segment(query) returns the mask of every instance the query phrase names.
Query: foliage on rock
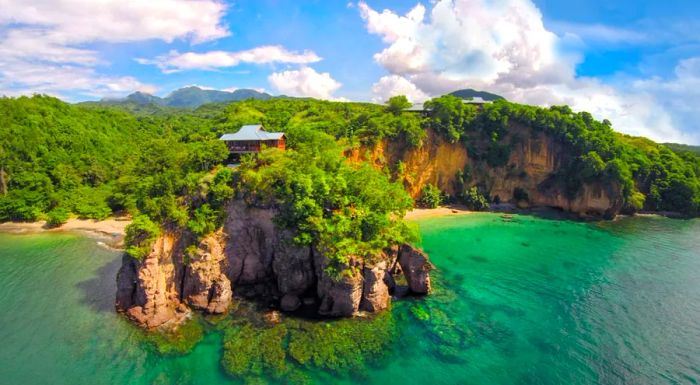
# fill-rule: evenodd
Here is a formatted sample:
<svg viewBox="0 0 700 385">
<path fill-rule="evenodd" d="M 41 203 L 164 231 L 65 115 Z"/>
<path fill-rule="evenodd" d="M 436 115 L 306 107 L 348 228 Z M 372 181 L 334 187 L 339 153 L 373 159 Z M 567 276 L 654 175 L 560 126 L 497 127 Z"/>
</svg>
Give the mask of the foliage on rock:
<svg viewBox="0 0 700 385">
<path fill-rule="evenodd" d="M 272 149 L 242 163 L 239 169 L 240 177 L 236 188 L 250 204 L 275 207 L 278 212 L 276 220 L 281 227 L 294 230 L 296 243 L 314 246 L 335 265 L 348 265 L 350 257 L 368 258 L 377 254 L 390 245 L 408 242 L 414 239 L 415 234 L 402 219 L 406 211 L 412 207 L 412 200 L 399 183 L 393 182 L 382 172 L 365 163 L 351 163 L 344 158 L 341 150 L 332 140 L 321 133 L 312 146 L 299 146 L 297 150 L 282 152 Z"/>
<path fill-rule="evenodd" d="M 135 259 L 142 260 L 148 255 L 154 242 L 161 233 L 160 227 L 144 215 L 140 215 L 135 217 L 131 223 L 126 228 L 125 244 L 127 245 L 127 253 Z"/>
</svg>

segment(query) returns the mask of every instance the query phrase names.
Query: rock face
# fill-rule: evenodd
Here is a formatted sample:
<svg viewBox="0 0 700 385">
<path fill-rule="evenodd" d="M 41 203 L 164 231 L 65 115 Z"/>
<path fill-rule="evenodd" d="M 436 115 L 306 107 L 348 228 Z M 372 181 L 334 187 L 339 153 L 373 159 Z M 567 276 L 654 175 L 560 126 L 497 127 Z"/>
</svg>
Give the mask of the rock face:
<svg viewBox="0 0 700 385">
<path fill-rule="evenodd" d="M 189 262 L 185 267 L 185 273 L 183 281 L 182 294 L 183 301 L 193 308 L 216 314 L 225 312 L 231 303 L 232 297 L 231 282 L 224 273 L 226 261 L 222 245 L 221 234 L 217 233 L 202 240 L 195 252 L 187 255 Z"/>
<path fill-rule="evenodd" d="M 333 317 L 350 316 L 357 312 L 362 298 L 363 290 L 363 277 L 356 264 L 344 268 L 347 273 L 340 277 L 331 277 L 328 273 L 328 262 L 324 257 L 317 258 L 316 271 L 318 279 L 317 292 L 318 296 L 321 300 L 321 304 L 318 310 L 319 314 Z"/>
<path fill-rule="evenodd" d="M 186 315 L 187 309 L 181 305 L 179 293 L 182 289 L 178 285 L 182 270 L 177 267 L 182 265 L 178 258 L 181 252 L 181 241 L 167 234 L 157 239 L 150 253 L 142 262 L 126 256 L 117 278 L 117 308 L 123 311 L 132 321 L 141 326 L 149 328 L 157 327 Z"/>
<path fill-rule="evenodd" d="M 362 299 L 360 306 L 360 310 L 371 312 L 375 312 L 383 310 L 389 307 L 391 298 L 389 292 L 389 287 L 386 281 L 390 278 L 393 283 L 393 278 L 387 269 L 387 263 L 383 261 L 373 266 L 365 266 L 362 273 L 364 280 Z"/>
<path fill-rule="evenodd" d="M 311 247 L 300 247 L 293 244 L 291 233 L 286 232 L 280 232 L 275 243 L 274 254 L 274 258 L 272 264 L 272 271 L 276 279 L 277 288 L 281 294 L 285 294 L 299 296 L 313 288 L 316 284 L 316 278 L 314 266 L 314 258 Z"/>
<path fill-rule="evenodd" d="M 410 290 L 416 294 L 427 294 L 431 292 L 430 272 L 433 268 L 427 257 L 423 252 L 408 245 L 402 245 L 399 251 L 398 261 L 406 279 Z"/>
<path fill-rule="evenodd" d="M 309 246 L 298 246 L 292 242 L 293 233 L 279 229 L 273 222 L 275 212 L 270 209 L 249 207 L 240 201 L 233 201 L 227 208 L 227 218 L 222 229 L 192 245 L 193 239 L 184 232 L 163 234 L 154 244 L 150 254 L 141 262 L 125 255 L 118 277 L 116 307 L 139 326 L 153 328 L 177 323 L 185 318 L 190 309 L 216 314 L 227 312 L 235 295 L 262 300 L 273 307 L 286 311 L 294 311 L 303 306 L 309 308 L 318 303 L 318 314 L 333 317 L 348 317 L 361 311 L 376 312 L 389 308 L 394 282 L 392 275 L 395 265 L 400 264 L 414 293 L 425 293 L 429 292 L 429 262 L 423 253 L 406 245 L 385 252 L 373 259 L 372 265 L 364 264 L 358 259 L 339 269 L 346 271 L 339 277 L 332 273 L 324 254 Z"/>
<path fill-rule="evenodd" d="M 401 176 L 407 190 L 414 198 L 418 197 L 426 184 L 434 184 L 449 195 L 455 195 L 458 173 L 464 175 L 469 186 L 478 186 L 495 201 L 515 203 L 522 207 L 537 206 L 552 207 L 584 216 L 598 216 L 611 217 L 622 209 L 621 186 L 600 183 L 584 184 L 574 196 L 567 195 L 563 186 L 557 185 L 555 175 L 569 158 L 570 152 L 550 136 L 523 126 L 513 126 L 503 143 L 512 143 L 508 159 L 503 166 L 494 167 L 481 160 L 472 159 L 465 144 L 447 142 L 430 130 L 422 146 L 407 150 L 404 143 L 381 141 L 373 147 L 358 149 L 347 154 L 351 160 L 367 160 L 379 167 L 393 167 L 401 161 L 405 171 Z M 480 147 L 481 143 L 475 142 L 473 146 Z M 523 192 L 527 195 L 527 199 L 522 199 Z"/>
</svg>

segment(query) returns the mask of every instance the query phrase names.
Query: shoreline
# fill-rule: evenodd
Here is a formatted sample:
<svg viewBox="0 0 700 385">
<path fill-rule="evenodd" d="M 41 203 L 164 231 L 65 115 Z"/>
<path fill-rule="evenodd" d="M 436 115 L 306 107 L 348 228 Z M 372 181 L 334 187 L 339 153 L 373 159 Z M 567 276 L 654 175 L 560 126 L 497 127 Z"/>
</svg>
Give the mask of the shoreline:
<svg viewBox="0 0 700 385">
<path fill-rule="evenodd" d="M 125 236 L 125 227 L 131 223 L 131 219 L 127 217 L 112 217 L 101 221 L 93 220 L 72 218 L 62 225 L 57 227 L 50 228 L 46 227 L 46 221 L 26 222 L 8 222 L 0 223 L 0 232 L 15 234 L 24 234 L 50 232 L 81 232 L 107 239 L 106 245 L 113 248 L 123 248 L 123 240 Z"/>
<path fill-rule="evenodd" d="M 415 208 L 407 213 L 404 217 L 405 220 L 413 220 L 449 216 L 459 216 L 472 214 L 476 211 L 468 210 L 465 206 L 455 205 L 449 205 L 447 206 L 440 206 L 436 208 Z"/>
<path fill-rule="evenodd" d="M 589 216 L 582 216 L 575 213 L 563 211 L 556 208 L 544 206 L 535 206 L 527 208 L 519 208 L 512 204 L 504 204 L 492 205 L 489 209 L 481 211 L 473 211 L 462 205 L 451 205 L 441 206 L 432 209 L 424 208 L 415 208 L 404 215 L 405 220 L 415 220 L 451 216 L 460 216 L 483 212 L 489 213 L 506 214 L 531 215 L 547 219 L 581 221 L 613 221 L 629 217 L 655 217 L 675 219 L 692 219 L 678 212 L 660 211 L 642 211 L 632 214 L 617 214 L 614 218 L 606 219 L 601 217 Z"/>
</svg>

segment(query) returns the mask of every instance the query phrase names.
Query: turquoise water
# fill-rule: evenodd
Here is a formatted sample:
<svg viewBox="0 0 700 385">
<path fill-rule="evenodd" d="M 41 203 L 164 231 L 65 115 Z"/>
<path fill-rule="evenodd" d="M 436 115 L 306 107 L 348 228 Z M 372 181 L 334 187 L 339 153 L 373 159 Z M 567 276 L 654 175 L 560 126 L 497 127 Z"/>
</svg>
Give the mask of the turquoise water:
<svg viewBox="0 0 700 385">
<path fill-rule="evenodd" d="M 518 215 L 512 222 L 505 222 L 495 213 L 421 220 L 422 244 L 436 266 L 434 295 L 421 299 L 409 299 L 395 303 L 392 311 L 401 332 L 391 346 L 389 357 L 367 367 L 360 378 L 314 374 L 317 383 L 414 384 L 694 384 L 700 380 L 700 220 L 685 221 L 656 218 L 634 218 L 613 222 L 587 223 L 563 222 Z M 99 247 L 95 239 L 73 234 L 44 234 L 22 235 L 0 234 L 0 342 L 0 384 L 236 384 L 219 366 L 222 344 L 220 334 L 210 333 L 187 356 L 161 357 L 143 339 L 141 333 L 113 313 L 114 279 L 121 261 L 119 253 Z"/>
</svg>

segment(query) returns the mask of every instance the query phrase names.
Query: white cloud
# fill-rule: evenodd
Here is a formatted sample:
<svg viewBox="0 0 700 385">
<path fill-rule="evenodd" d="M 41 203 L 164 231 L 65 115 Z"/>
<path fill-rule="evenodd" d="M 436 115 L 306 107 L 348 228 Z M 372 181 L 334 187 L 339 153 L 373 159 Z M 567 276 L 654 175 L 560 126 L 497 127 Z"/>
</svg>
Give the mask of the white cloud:
<svg viewBox="0 0 700 385">
<path fill-rule="evenodd" d="M 281 93 L 289 96 L 310 97 L 322 99 L 335 99 L 332 95 L 342 84 L 332 78 L 329 73 L 319 73 L 309 67 L 304 66 L 298 70 L 294 70 L 272 73 L 268 78 L 271 85 Z"/>
<path fill-rule="evenodd" d="M 10 63 L 0 62 L 0 93 L 8 96 L 27 95 L 35 93 L 42 93 L 67 98 L 66 91 L 73 91 L 92 96 L 107 97 L 121 96 L 136 90 L 153 94 L 157 89 L 152 85 L 144 84 L 131 76 L 107 76 L 97 73 L 93 68 L 80 66 L 68 65 L 34 64 L 26 62 Z"/>
<path fill-rule="evenodd" d="M 654 102 L 658 105 L 649 112 L 655 114 L 661 111 L 669 111 L 673 126 L 684 127 L 688 136 L 686 142 L 700 144 L 700 122 L 698 122 L 697 107 L 700 103 L 700 56 L 683 60 L 676 66 L 674 76 L 670 79 L 653 78 L 633 81 L 631 88 L 638 92 L 654 95 Z M 668 138 L 663 141 L 673 141 Z"/>
<path fill-rule="evenodd" d="M 96 41 L 123 42 L 159 39 L 170 42 L 178 38 L 186 38 L 199 42 L 220 38 L 228 35 L 227 28 L 220 23 L 226 9 L 225 3 L 214 0 L 160 0 L 148 1 L 126 0 L 0 0 L 0 24 L 9 24 L 30 25 L 44 29 L 47 37 L 53 41 L 68 44 Z"/>
<path fill-rule="evenodd" d="M 210 70 L 218 68 L 234 67 L 242 63 L 265 64 L 276 63 L 306 64 L 320 61 L 322 59 L 313 52 L 309 51 L 297 52 L 292 52 L 281 46 L 262 46 L 251 49 L 242 51 L 213 51 L 201 53 L 192 52 L 180 53 L 173 51 L 166 55 L 160 56 L 153 60 L 147 59 L 137 59 L 138 63 L 157 65 L 163 72 L 168 73 L 193 69 Z"/>
<path fill-rule="evenodd" d="M 404 77 L 397 75 L 388 75 L 380 78 L 372 87 L 372 101 L 376 103 L 382 103 L 387 101 L 390 97 L 398 95 L 405 95 L 410 102 L 422 102 L 429 98 L 429 96 L 419 89 L 410 81 Z"/>
<path fill-rule="evenodd" d="M 154 91 L 154 86 L 143 84 L 130 76 L 108 76 L 98 73 L 97 68 L 108 64 L 101 60 L 96 50 L 85 48 L 87 44 L 102 42 L 112 43 L 129 42 L 157 39 L 171 42 L 175 39 L 185 39 L 196 43 L 228 36 L 227 28 L 220 23 L 227 6 L 217 0 L 163 0 L 146 2 L 129 0 L 39 0 L 35 1 L 15 0 L 0 0 L 0 94 L 12 95 L 39 92 L 61 95 L 66 92 L 76 92 L 88 95 L 111 96 L 136 90 Z"/>
<path fill-rule="evenodd" d="M 663 108 L 658 101 L 653 84 L 628 85 L 624 89 L 607 85 L 596 79 L 576 77 L 575 67 L 581 57 L 566 53 L 560 48 L 565 41 L 546 28 L 539 10 L 530 0 L 438 0 L 429 11 L 420 3 L 403 16 L 389 10 L 376 11 L 362 1 L 358 5 L 361 15 L 366 22 L 368 31 L 381 37 L 386 47 L 374 56 L 375 61 L 384 67 L 391 75 L 379 80 L 372 89 L 383 98 L 387 97 L 381 91 L 389 89 L 391 84 L 404 84 L 403 92 L 420 92 L 433 96 L 468 87 L 496 92 L 513 101 L 538 105 L 569 104 L 576 110 L 588 110 L 599 119 L 608 118 L 619 131 L 665 141 L 691 141 L 695 139 L 678 129 L 672 110 Z M 604 38 L 625 38 L 625 31 L 601 28 L 579 28 L 579 32 Z"/>
</svg>

